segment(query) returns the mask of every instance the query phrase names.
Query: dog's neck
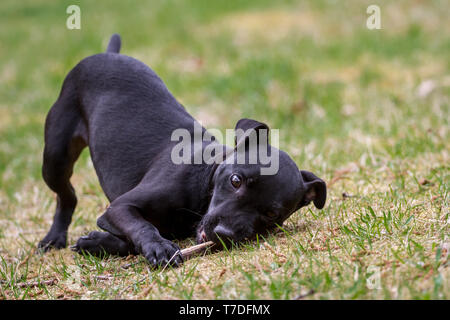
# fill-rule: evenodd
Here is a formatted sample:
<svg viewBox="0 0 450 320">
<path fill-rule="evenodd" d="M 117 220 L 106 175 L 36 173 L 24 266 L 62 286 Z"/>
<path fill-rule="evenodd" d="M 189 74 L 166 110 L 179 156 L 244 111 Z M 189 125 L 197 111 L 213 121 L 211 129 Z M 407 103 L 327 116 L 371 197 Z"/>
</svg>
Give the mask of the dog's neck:
<svg viewBox="0 0 450 320">
<path fill-rule="evenodd" d="M 214 163 L 210 165 L 205 164 L 204 171 L 203 171 L 206 183 L 202 184 L 200 190 L 201 199 L 201 203 L 200 212 L 204 215 L 207 211 L 213 194 L 214 186 L 214 175 L 219 164 Z"/>
<path fill-rule="evenodd" d="M 202 146 L 199 148 L 192 144 L 190 149 L 192 153 L 191 164 L 195 169 L 189 171 L 190 181 L 195 181 L 194 186 L 191 185 L 190 188 L 195 187 L 198 191 L 198 198 L 194 202 L 196 203 L 194 211 L 196 210 L 203 215 L 207 212 L 213 194 L 214 186 L 214 175 L 219 165 L 233 152 L 233 148 L 231 148 L 218 142 L 216 138 L 213 136 L 211 141 L 202 141 Z M 221 152 L 205 152 L 206 148 L 213 146 Z M 202 127 L 202 134 L 206 133 L 206 129 Z M 195 163 L 201 158 L 201 163 Z M 192 131 L 191 134 L 195 134 Z"/>
<path fill-rule="evenodd" d="M 223 151 L 222 155 L 218 155 L 221 159 L 217 159 L 217 154 L 214 158 L 214 162 L 212 164 L 202 163 L 202 179 L 203 183 L 201 183 L 199 191 L 202 196 L 201 203 L 202 203 L 201 208 L 201 213 L 205 214 L 208 209 L 213 193 L 215 180 L 214 179 L 215 173 L 218 167 L 222 161 L 224 161 L 227 155 L 230 150 L 226 145 L 221 145 Z"/>
</svg>

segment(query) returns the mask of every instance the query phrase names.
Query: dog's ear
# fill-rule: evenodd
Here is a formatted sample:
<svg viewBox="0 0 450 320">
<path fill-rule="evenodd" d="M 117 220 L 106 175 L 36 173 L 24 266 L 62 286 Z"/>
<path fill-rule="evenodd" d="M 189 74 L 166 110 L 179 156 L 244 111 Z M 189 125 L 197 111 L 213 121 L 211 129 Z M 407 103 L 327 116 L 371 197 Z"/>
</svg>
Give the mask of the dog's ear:
<svg viewBox="0 0 450 320">
<path fill-rule="evenodd" d="M 322 209 L 325 205 L 327 193 L 326 184 L 324 181 L 312 173 L 308 171 L 301 170 L 300 173 L 303 180 L 305 191 L 302 199 L 299 204 L 297 209 L 302 208 L 300 207 L 306 206 L 312 201 L 317 209 Z"/>
<path fill-rule="evenodd" d="M 236 147 L 242 143 L 250 139 L 252 135 L 256 135 L 255 137 L 258 144 L 263 141 L 268 144 L 269 134 L 269 127 L 265 124 L 251 119 L 243 118 L 238 121 L 235 128 L 235 145 Z"/>
</svg>

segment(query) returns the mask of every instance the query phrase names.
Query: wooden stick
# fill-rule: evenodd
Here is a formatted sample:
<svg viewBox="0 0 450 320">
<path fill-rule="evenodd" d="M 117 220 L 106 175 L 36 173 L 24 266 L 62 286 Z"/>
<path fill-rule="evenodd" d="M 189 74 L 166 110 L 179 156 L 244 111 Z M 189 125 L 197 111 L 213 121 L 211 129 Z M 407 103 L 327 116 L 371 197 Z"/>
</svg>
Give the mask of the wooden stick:
<svg viewBox="0 0 450 320">
<path fill-rule="evenodd" d="M 212 246 L 215 243 L 211 241 L 208 241 L 203 243 L 186 248 L 181 250 L 180 252 L 184 260 L 185 259 L 186 260 L 197 254 L 198 254 L 204 251 L 208 248 Z"/>
<path fill-rule="evenodd" d="M 184 260 L 187 260 L 191 258 L 195 255 L 201 253 L 211 246 L 215 244 L 213 243 L 215 242 L 209 241 L 196 245 L 180 250 L 179 254 L 180 253 Z M 127 269 L 132 266 L 137 264 L 140 262 L 136 262 L 132 263 L 126 264 L 122 266 L 120 268 Z M 176 254 L 169 260 L 172 261 Z M 168 265 L 166 264 L 165 268 Z"/>
<path fill-rule="evenodd" d="M 180 253 L 185 261 L 189 259 L 195 255 L 200 253 L 202 252 L 215 243 L 211 241 L 208 241 L 203 243 L 196 245 L 180 250 Z M 139 263 L 140 262 L 136 262 L 127 264 L 121 266 L 121 268 L 126 269 L 130 268 L 130 267 Z M 171 258 L 171 260 L 173 259 L 175 255 Z"/>
</svg>

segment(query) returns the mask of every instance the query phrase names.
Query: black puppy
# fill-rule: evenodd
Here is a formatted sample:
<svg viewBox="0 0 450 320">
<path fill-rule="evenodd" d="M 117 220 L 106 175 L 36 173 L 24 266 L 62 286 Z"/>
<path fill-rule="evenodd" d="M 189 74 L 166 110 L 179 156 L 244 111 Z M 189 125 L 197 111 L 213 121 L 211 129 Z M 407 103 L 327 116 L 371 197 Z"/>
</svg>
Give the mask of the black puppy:
<svg viewBox="0 0 450 320">
<path fill-rule="evenodd" d="M 38 246 L 43 249 L 66 247 L 67 232 L 77 201 L 70 179 L 74 164 L 83 149 L 88 146 L 102 188 L 111 204 L 97 222 L 99 227 L 107 232 L 94 231 L 80 238 L 74 248 L 96 254 L 103 252 L 120 255 L 141 254 L 153 265 L 165 264 L 180 249 L 168 239 L 189 237 L 197 233 L 197 241 L 228 239 L 240 241 L 279 225 L 295 211 L 313 201 L 317 208 L 323 208 L 326 198 L 326 184 L 309 171 L 301 171 L 287 154 L 269 145 L 269 153 L 278 151 L 279 171 L 271 175 L 260 175 L 261 164 L 236 164 L 225 160 L 237 157 L 239 145 L 244 144 L 243 152 L 249 152 L 249 135 L 242 135 L 233 151 L 223 145 L 223 153 L 213 154 L 220 162 L 193 164 L 175 164 L 171 156 L 176 143 L 170 138 L 175 130 L 183 128 L 194 135 L 194 126 L 200 126 L 202 133 L 206 132 L 172 95 L 158 76 L 142 62 L 119 53 L 121 43 L 119 35 L 112 35 L 107 52 L 87 57 L 71 70 L 64 81 L 60 95 L 47 116 L 45 127 L 45 144 L 42 173 L 47 184 L 57 195 L 57 205 L 51 229 Z M 249 119 L 240 119 L 235 128 L 256 133 L 258 145 L 266 140 L 260 132 L 268 129 L 265 124 Z M 201 150 L 216 142 L 212 139 L 201 144 Z M 183 261 L 180 255 L 171 261 L 176 265 Z"/>
</svg>

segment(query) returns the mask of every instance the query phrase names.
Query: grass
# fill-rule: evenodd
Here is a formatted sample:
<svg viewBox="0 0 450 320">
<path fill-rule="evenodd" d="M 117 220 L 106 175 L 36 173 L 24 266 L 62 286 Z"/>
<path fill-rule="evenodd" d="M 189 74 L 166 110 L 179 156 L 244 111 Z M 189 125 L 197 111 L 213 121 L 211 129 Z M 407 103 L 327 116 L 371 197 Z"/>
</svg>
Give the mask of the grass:
<svg viewBox="0 0 450 320">
<path fill-rule="evenodd" d="M 447 14 L 450 8 L 449 1 L 380 1 L 382 30 L 366 29 L 366 9 L 370 1 L 346 1 L 345 5 L 334 1 L 199 1 L 105 2 L 79 1 L 82 14 L 81 30 L 72 31 L 65 28 L 67 1 L 6 1 L 0 5 L 0 126 L 0 299 L 394 299 L 449 299 L 449 177 L 450 31 Z M 280 144 L 302 168 L 312 171 L 327 181 L 329 194 L 325 209 L 304 208 L 290 217 L 278 232 L 229 250 L 188 260 L 181 268 L 150 271 L 142 257 L 119 258 L 111 256 L 104 259 L 75 254 L 68 249 L 53 251 L 44 255 L 35 254 L 35 248 L 50 226 L 55 206 L 54 196 L 40 177 L 44 117 L 58 95 L 64 76 L 81 58 L 105 50 L 108 38 L 115 31 L 123 36 L 123 53 L 138 58 L 152 67 L 186 108 L 208 128 L 231 129 L 240 117 L 256 118 L 280 130 Z M 84 151 L 71 180 L 77 191 L 79 203 L 69 230 L 69 244 L 96 227 L 96 219 L 108 204 L 98 183 L 88 152 Z M 194 240 L 177 241 L 181 247 L 189 246 Z"/>
</svg>

